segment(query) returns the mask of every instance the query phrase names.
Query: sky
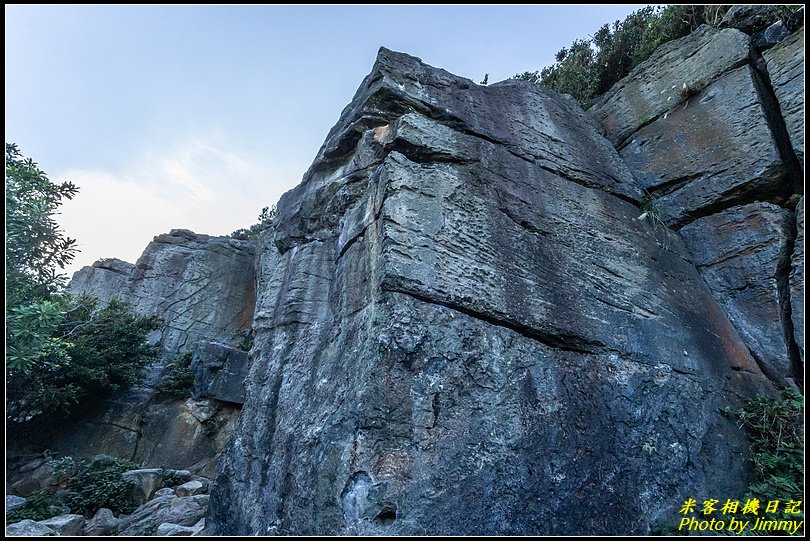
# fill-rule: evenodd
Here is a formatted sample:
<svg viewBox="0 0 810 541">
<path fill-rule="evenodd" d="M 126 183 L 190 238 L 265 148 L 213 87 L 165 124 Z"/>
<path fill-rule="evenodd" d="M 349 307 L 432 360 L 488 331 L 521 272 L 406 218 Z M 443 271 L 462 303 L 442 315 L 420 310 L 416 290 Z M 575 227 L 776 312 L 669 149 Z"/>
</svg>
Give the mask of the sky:
<svg viewBox="0 0 810 541">
<path fill-rule="evenodd" d="M 57 221 L 81 250 L 67 270 L 68 275 L 102 257 L 116 257 L 134 263 L 153 236 L 178 228 L 219 236 L 255 223 L 262 207 L 274 204 L 282 194 L 298 184 L 328 132 L 371 67 L 380 46 L 418 56 L 427 63 L 479 82 L 488 73 L 490 83 L 552 64 L 555 53 L 576 39 L 592 35 L 601 25 L 622 19 L 643 5 L 575 6 L 22 6 L 5 5 L 5 139 L 39 164 L 53 182 L 71 181 L 81 189 L 75 199 L 64 204 Z"/>
</svg>

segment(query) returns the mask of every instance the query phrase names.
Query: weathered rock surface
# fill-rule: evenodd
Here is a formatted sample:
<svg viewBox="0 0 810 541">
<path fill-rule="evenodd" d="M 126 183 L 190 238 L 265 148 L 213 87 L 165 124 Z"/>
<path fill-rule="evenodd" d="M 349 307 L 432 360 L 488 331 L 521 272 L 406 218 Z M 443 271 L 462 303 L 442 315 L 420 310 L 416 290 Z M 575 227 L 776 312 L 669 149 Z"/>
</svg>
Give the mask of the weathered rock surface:
<svg viewBox="0 0 810 541">
<path fill-rule="evenodd" d="M 748 36 L 734 29 L 718 30 L 702 27 L 690 35 L 664 45 L 603 96 L 591 110 L 620 150 L 621 155 L 639 184 L 650 196 L 651 208 L 665 224 L 679 227 L 693 220 L 731 207 L 759 200 L 782 201 L 790 194 L 798 169 L 792 152 L 788 150 L 780 113 L 765 79 L 752 64 L 753 57 Z M 785 100 L 795 99 L 796 85 L 785 80 Z"/>
<path fill-rule="evenodd" d="M 804 207 L 804 197 L 802 197 L 797 206 L 796 219 L 796 233 L 791 260 L 791 268 L 789 278 L 789 283 L 791 306 L 791 318 L 793 326 L 794 339 L 796 343 L 801 361 L 804 363 L 805 350 L 804 346 L 805 332 L 804 334 L 805 312 L 804 300 L 805 290 L 805 255 L 804 244 L 805 240 L 804 219 L 805 214 Z"/>
<path fill-rule="evenodd" d="M 51 529 L 59 536 L 74 536 L 80 534 L 85 524 L 85 517 L 79 514 L 66 514 L 39 521 L 38 523 Z"/>
<path fill-rule="evenodd" d="M 775 12 L 779 7 L 770 5 L 734 5 L 725 14 L 720 24 L 721 27 L 726 27 L 735 28 L 749 34 L 753 34 L 761 31 L 765 29 L 773 23 L 776 16 Z"/>
<path fill-rule="evenodd" d="M 85 536 L 102 536 L 109 535 L 117 526 L 120 521 L 116 518 L 111 510 L 106 508 L 100 508 L 92 518 L 88 521 L 84 527 L 83 532 Z"/>
<path fill-rule="evenodd" d="M 275 228 L 262 235 L 254 329 L 256 337 L 244 408 L 232 445 L 225 451 L 211 500 L 212 531 L 222 534 L 510 534 L 647 533 L 658 518 L 675 515 L 678 500 L 741 492 L 745 486 L 744 437 L 719 409 L 770 386 L 677 240 L 638 218 L 633 180 L 591 122 L 567 98 L 519 80 L 482 87 L 383 48 L 374 67 L 330 134 L 301 185 L 281 198 Z M 676 68 L 707 83 L 745 60 L 721 51 L 722 63 L 707 56 L 708 70 L 685 58 Z M 720 35 L 747 52 L 747 38 L 735 31 L 703 31 L 697 35 Z M 697 56 L 716 47 L 706 39 Z"/>
<path fill-rule="evenodd" d="M 750 37 L 732 28 L 718 30 L 705 25 L 686 37 L 662 45 L 645 61 L 598 99 L 590 111 L 603 126 L 610 141 L 619 146 L 637 130 L 669 111 L 680 106 L 689 94 L 704 88 L 724 74 L 747 63 L 750 52 Z"/>
<path fill-rule="evenodd" d="M 169 523 L 159 524 L 155 535 L 162 536 L 192 536 L 203 528 L 189 527 Z"/>
<path fill-rule="evenodd" d="M 176 229 L 167 234 L 156 236 L 131 270 L 125 283 L 120 282 L 123 273 L 113 273 L 105 260 L 79 270 L 69 289 L 76 293 L 92 293 L 103 300 L 116 297 L 132 306 L 139 313 L 148 315 L 157 314 L 164 322 L 160 343 L 169 351 L 191 350 L 199 340 L 236 339 L 238 333 L 249 330 L 255 299 L 254 268 L 254 242 L 196 234 L 188 230 Z M 118 267 L 130 265 L 112 259 Z"/>
<path fill-rule="evenodd" d="M 54 530 L 44 525 L 29 519 L 27 519 L 22 521 L 6 525 L 6 536 L 56 536 L 57 534 Z"/>
<path fill-rule="evenodd" d="M 134 268 L 133 264 L 114 258 L 97 260 L 91 266 L 82 268 L 74 274 L 69 285 L 69 291 L 79 294 L 84 293 L 91 293 L 96 296 L 101 303 L 105 305 L 114 299 L 125 301 L 125 289 Z"/>
<path fill-rule="evenodd" d="M 159 468 L 152 468 L 148 469 L 133 470 L 122 473 L 122 477 L 132 484 L 134 497 L 137 504 L 141 504 L 151 499 L 159 488 L 160 489 L 163 483 L 164 471 Z"/>
<path fill-rule="evenodd" d="M 767 51 L 763 55 L 774 91 L 778 100 L 792 146 L 794 152 L 799 162 L 803 167 L 804 161 L 804 33 L 804 27 L 777 46 Z"/>
<path fill-rule="evenodd" d="M 166 496 L 155 498 L 140 507 L 130 515 L 122 517 L 116 532 L 117 536 L 155 535 L 159 526 L 165 523 L 189 527 L 193 526 L 206 515 L 207 495 L 205 496 L 184 497 Z"/>
<path fill-rule="evenodd" d="M 796 376 L 791 365 L 789 335 L 784 327 L 788 301 L 784 288 L 789 270 L 792 217 L 789 211 L 768 203 L 755 203 L 749 205 L 734 207 L 720 213 L 696 220 L 680 230 L 693 255 L 695 263 L 758 363 L 771 380 L 787 385 Z"/>
<path fill-rule="evenodd" d="M 5 505 L 6 512 L 9 512 L 18 509 L 22 507 L 26 504 L 28 500 L 26 498 L 15 495 L 10 495 L 6 494 Z"/>
<path fill-rule="evenodd" d="M 194 386 L 194 397 L 199 398 L 213 398 L 221 401 L 240 404 L 244 404 L 244 381 L 249 371 L 249 358 L 247 352 L 227 345 L 215 342 L 201 342 L 196 349 L 190 368 L 195 377 Z"/>
<path fill-rule="evenodd" d="M 208 481 L 193 480 L 176 487 L 175 492 L 178 496 L 194 496 L 198 494 L 202 494 L 206 492 L 208 488 Z"/>
</svg>

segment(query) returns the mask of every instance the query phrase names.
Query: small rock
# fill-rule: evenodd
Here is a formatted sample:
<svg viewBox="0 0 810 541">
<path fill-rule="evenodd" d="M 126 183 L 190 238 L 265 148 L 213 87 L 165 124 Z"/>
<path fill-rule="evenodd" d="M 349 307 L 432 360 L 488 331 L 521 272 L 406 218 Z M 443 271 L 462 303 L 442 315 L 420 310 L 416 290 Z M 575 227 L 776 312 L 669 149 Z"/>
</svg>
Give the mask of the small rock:
<svg viewBox="0 0 810 541">
<path fill-rule="evenodd" d="M 86 524 L 83 532 L 85 536 L 99 536 L 108 535 L 117 525 L 119 521 L 113 514 L 112 510 L 105 508 L 100 508 L 92 518 Z"/>
<path fill-rule="evenodd" d="M 6 511 L 8 512 L 23 507 L 27 503 L 27 499 L 19 496 L 13 495 L 6 495 Z"/>
<path fill-rule="evenodd" d="M 194 480 L 183 484 L 176 487 L 175 491 L 178 496 L 192 496 L 203 493 L 208 490 L 207 483 L 208 482 L 204 483 L 198 480 Z"/>
<path fill-rule="evenodd" d="M 6 536 L 56 536 L 57 534 L 54 530 L 33 520 L 27 519 L 22 521 L 15 523 L 6 526 Z"/>
<path fill-rule="evenodd" d="M 85 517 L 79 514 L 66 514 L 58 516 L 43 520 L 37 522 L 53 530 L 60 536 L 67 536 L 78 535 L 85 523 Z"/>
<path fill-rule="evenodd" d="M 193 527 L 182 526 L 177 524 L 167 523 L 163 523 L 158 526 L 156 535 L 161 536 L 191 536 L 198 531 Z"/>
<path fill-rule="evenodd" d="M 192 480 L 192 475 L 190 471 L 185 469 L 181 470 L 168 469 L 164 471 L 164 484 L 168 486 L 175 486 Z"/>
<path fill-rule="evenodd" d="M 172 488 L 166 487 L 160 489 L 155 492 L 154 497 L 170 496 L 174 496 L 176 491 Z"/>
</svg>

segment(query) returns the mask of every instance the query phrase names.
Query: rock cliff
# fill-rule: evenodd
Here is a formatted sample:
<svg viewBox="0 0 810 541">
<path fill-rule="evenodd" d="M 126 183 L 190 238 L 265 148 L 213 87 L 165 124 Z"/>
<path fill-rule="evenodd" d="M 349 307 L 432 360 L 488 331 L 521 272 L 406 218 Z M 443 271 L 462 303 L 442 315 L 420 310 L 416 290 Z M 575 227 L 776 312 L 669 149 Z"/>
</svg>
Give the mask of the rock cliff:
<svg viewBox="0 0 810 541">
<path fill-rule="evenodd" d="M 763 10 L 742 6 L 729 11 L 721 30 L 706 27 L 661 47 L 585 112 L 571 98 L 516 79 L 483 87 L 385 47 L 328 136 L 300 185 L 281 197 L 273 225 L 255 243 L 176 230 L 155 238 L 135 265 L 106 259 L 75 273 L 70 290 L 126 302 L 141 314 L 157 314 L 163 327 L 153 338 L 167 353 L 146 371 L 143 382 L 62 436 L 54 449 L 89 455 L 100 451 L 150 464 L 213 473 L 213 458 L 222 452 L 211 492 L 206 531 L 222 535 L 311 534 L 645 534 L 675 516 L 684 499 L 741 498 L 750 475 L 746 437 L 720 410 L 784 386 L 801 387 L 804 361 L 803 33 L 763 25 Z M 175 353 L 193 352 L 194 397 L 181 400 L 157 400 L 157 390 Z M 251 330 L 255 341 L 249 354 L 234 347 Z M 185 533 L 205 512 L 197 503 Z"/>
<path fill-rule="evenodd" d="M 684 149 L 674 172 L 647 159 L 665 174 L 689 178 L 694 157 L 723 144 L 717 157 L 706 157 L 701 186 L 674 202 L 660 201 L 676 225 L 736 200 L 723 194 L 751 188 L 773 196 L 789 193 L 789 170 L 757 90 L 748 37 L 737 30 L 703 30 L 666 48 L 657 59 L 617 87 L 592 114 L 607 128 L 608 135 L 569 98 L 519 80 L 484 87 L 384 48 L 299 185 L 280 199 L 275 226 L 260 239 L 254 349 L 244 408 L 232 440 L 222 457 L 209 511 L 214 532 L 222 534 L 508 534 L 645 533 L 686 498 L 741 493 L 747 478 L 744 435 L 719 410 L 773 386 L 750 352 L 767 349 L 778 382 L 789 375 L 779 283 L 793 247 L 789 211 L 763 203 L 761 256 L 750 261 L 766 302 L 761 314 L 738 310 L 744 323 L 736 327 L 728 315 L 736 306 L 716 280 L 700 272 L 720 250 L 696 257 L 661 220 L 641 219 L 651 186 L 684 187 L 680 179 L 647 180 L 625 149 L 653 121 L 679 122 L 654 138 L 663 150 L 678 144 L 661 140 L 721 112 L 733 126 L 705 135 L 705 148 Z M 672 102 L 660 89 L 679 95 L 674 72 L 691 73 L 690 85 L 727 103 L 727 109 L 689 117 L 685 96 Z M 777 327 L 744 334 L 763 320 Z M 669 74 L 657 72 L 656 63 L 668 65 Z M 745 141 L 757 142 L 755 148 L 737 149 Z"/>
</svg>

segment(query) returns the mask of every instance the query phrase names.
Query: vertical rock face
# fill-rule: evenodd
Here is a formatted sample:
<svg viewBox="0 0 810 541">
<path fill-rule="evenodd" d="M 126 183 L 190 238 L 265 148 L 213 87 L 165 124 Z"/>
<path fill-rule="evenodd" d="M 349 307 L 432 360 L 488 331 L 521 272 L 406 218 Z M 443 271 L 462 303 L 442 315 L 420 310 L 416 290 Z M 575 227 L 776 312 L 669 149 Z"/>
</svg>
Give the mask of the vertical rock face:
<svg viewBox="0 0 810 541">
<path fill-rule="evenodd" d="M 716 30 L 703 26 L 691 35 L 664 45 L 601 98 L 592 110 L 646 194 L 642 207 L 657 220 L 679 228 L 712 291 L 769 377 L 779 385 L 792 385 L 794 379 L 801 380 L 803 347 L 797 337 L 803 337 L 803 298 L 799 290 L 791 291 L 789 276 L 803 276 L 803 262 L 793 253 L 803 247 L 797 240 L 791 201 L 803 192 L 802 166 L 804 147 L 804 30 L 799 30 L 760 56 L 747 34 L 734 29 Z M 738 6 L 729 11 L 724 23 L 755 34 L 774 16 L 770 7 Z"/>
<path fill-rule="evenodd" d="M 69 291 L 78 294 L 86 293 L 94 295 L 103 304 L 107 304 L 114 298 L 119 298 L 124 290 L 134 268 L 133 264 L 114 258 L 98 260 L 91 266 L 82 268 L 73 275 L 69 285 Z"/>
<path fill-rule="evenodd" d="M 509 534 L 646 533 L 657 519 L 674 516 L 684 499 L 739 494 L 745 486 L 744 436 L 718 411 L 770 385 L 675 237 L 639 218 L 639 188 L 613 148 L 571 99 L 518 80 L 481 87 L 410 57 L 382 49 L 372 70 L 330 134 L 302 183 L 280 200 L 275 227 L 261 238 L 255 323 L 256 339 L 243 412 L 231 446 L 223 454 L 208 517 L 219 534 Z M 746 47 L 735 31 L 720 34 Z M 719 69 L 694 76 L 714 80 Z"/>
<path fill-rule="evenodd" d="M 769 94 L 751 61 L 753 54 L 748 35 L 733 29 L 718 30 L 704 26 L 688 36 L 661 46 L 655 53 L 609 91 L 593 106 L 592 113 L 601 123 L 642 188 L 649 194 L 662 220 L 671 225 L 679 226 L 732 205 L 787 196 L 789 165 L 778 144 L 780 134 L 773 131 L 777 113 L 769 107 Z"/>
<path fill-rule="evenodd" d="M 192 352 L 198 343 L 210 340 L 235 343 L 239 334 L 250 330 L 255 302 L 255 242 L 196 234 L 186 230 L 175 230 L 154 238 L 135 265 L 116 260 L 102 260 L 75 273 L 69 287 L 70 292 L 94 294 L 103 304 L 117 298 L 140 314 L 157 316 L 163 322 L 156 338 L 166 352 L 144 371 L 144 380 L 69 426 L 47 428 L 41 435 L 45 447 L 76 456 L 90 456 L 103 453 L 157 466 L 210 468 L 214 457 L 220 452 L 238 414 L 248 356 L 243 352 L 234 353 L 241 363 L 226 363 L 224 372 L 216 375 L 212 367 L 205 373 L 210 379 L 202 400 L 168 399 L 158 391 L 176 352 Z"/>
<path fill-rule="evenodd" d="M 187 230 L 173 230 L 168 234 L 159 235 L 149 244 L 135 265 L 113 260 L 114 266 L 105 259 L 77 272 L 71 282 L 70 290 L 75 293 L 92 293 L 105 303 L 114 297 L 128 304 L 138 313 L 149 315 L 156 314 L 163 322 L 160 340 L 163 348 L 170 351 L 191 350 L 199 340 L 234 340 L 239 333 L 250 330 L 255 301 L 255 282 L 254 269 L 255 249 L 254 242 L 196 234 Z"/>
<path fill-rule="evenodd" d="M 791 317 L 793 325 L 794 337 L 802 363 L 804 363 L 804 316 L 805 274 L 804 270 L 805 260 L 804 244 L 805 240 L 804 227 L 804 197 L 802 197 L 797 206 L 796 221 L 796 234 L 793 252 L 791 258 L 791 268 L 789 278 L 789 282 L 791 305 Z"/>
<path fill-rule="evenodd" d="M 777 46 L 763 54 L 767 68 L 781 111 L 793 149 L 800 164 L 804 164 L 804 27 Z"/>
<path fill-rule="evenodd" d="M 792 337 L 785 337 L 783 322 L 788 313 L 789 293 L 785 287 L 790 266 L 790 252 L 792 217 L 789 211 L 768 203 L 757 203 L 730 209 L 695 221 L 683 228 L 681 232 L 692 252 L 695 263 L 759 364 L 772 380 L 785 385 L 792 382 L 794 368 L 791 364 L 790 349 Z"/>
</svg>

